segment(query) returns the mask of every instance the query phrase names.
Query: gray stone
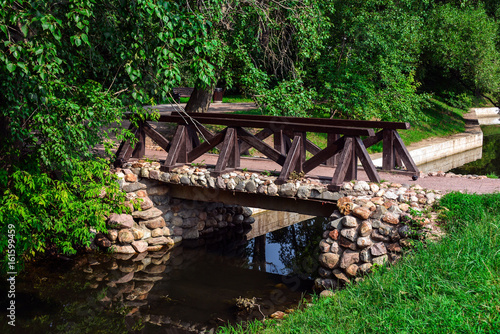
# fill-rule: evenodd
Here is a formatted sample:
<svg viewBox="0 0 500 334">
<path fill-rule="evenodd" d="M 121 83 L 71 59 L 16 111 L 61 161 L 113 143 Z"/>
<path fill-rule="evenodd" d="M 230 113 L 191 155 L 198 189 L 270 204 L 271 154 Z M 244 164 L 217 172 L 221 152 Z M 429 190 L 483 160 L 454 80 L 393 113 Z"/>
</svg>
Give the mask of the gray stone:
<svg viewBox="0 0 500 334">
<path fill-rule="evenodd" d="M 372 245 L 373 243 L 370 237 L 369 236 L 367 237 L 361 237 L 357 239 L 357 245 L 361 248 L 366 248 Z"/>
<path fill-rule="evenodd" d="M 241 224 L 244 220 L 245 219 L 244 215 L 240 214 L 234 216 L 233 221 L 236 224 Z"/>
<path fill-rule="evenodd" d="M 163 228 L 156 228 L 151 231 L 151 237 L 158 237 L 163 236 Z"/>
<path fill-rule="evenodd" d="M 136 252 L 134 248 L 130 245 L 112 245 L 110 248 L 111 251 L 115 253 L 126 254 L 135 254 Z"/>
<path fill-rule="evenodd" d="M 310 195 L 310 188 L 306 186 L 300 186 L 297 191 L 297 197 L 300 198 L 308 198 Z"/>
<path fill-rule="evenodd" d="M 338 264 L 339 260 L 339 255 L 330 253 L 324 253 L 319 256 L 319 261 L 322 266 L 326 268 L 331 269 L 335 268 Z"/>
<path fill-rule="evenodd" d="M 341 229 L 343 228 L 342 221 L 343 221 L 343 217 L 336 219 L 330 222 L 330 225 L 332 229 L 342 230 Z"/>
<path fill-rule="evenodd" d="M 132 214 L 133 217 L 136 218 L 144 220 L 146 220 L 158 217 L 162 215 L 163 213 L 162 211 L 154 207 L 144 211 L 134 211 Z"/>
<path fill-rule="evenodd" d="M 336 282 L 332 279 L 324 278 L 316 278 L 314 282 L 315 288 L 318 290 L 332 290 L 337 286 Z"/>
<path fill-rule="evenodd" d="M 348 229 L 344 229 L 340 232 L 342 236 L 349 240 L 353 242 L 355 241 L 357 237 L 357 233 L 356 229 L 352 228 Z"/>
<path fill-rule="evenodd" d="M 360 253 L 360 259 L 361 261 L 366 263 L 371 262 L 372 257 L 371 256 L 369 249 L 363 249 Z"/>
<path fill-rule="evenodd" d="M 191 228 L 193 229 L 184 230 L 182 234 L 182 238 L 185 239 L 198 239 L 199 237 L 199 232 L 197 228 Z"/>
<path fill-rule="evenodd" d="M 180 183 L 185 185 L 189 185 L 191 182 L 188 176 L 184 175 L 180 178 Z"/>
<path fill-rule="evenodd" d="M 131 183 L 123 186 L 123 191 L 128 193 L 137 191 L 138 190 L 146 189 L 148 187 L 144 184 L 139 182 L 134 182 L 136 183 Z"/>
<path fill-rule="evenodd" d="M 330 249 L 330 252 L 335 254 L 339 254 L 340 255 L 341 250 L 338 243 L 336 242 L 332 242 Z"/>
<path fill-rule="evenodd" d="M 213 189 L 214 188 L 216 187 L 215 179 L 212 177 L 208 177 L 207 179 L 208 187 Z"/>
<path fill-rule="evenodd" d="M 160 216 L 149 220 L 144 220 L 140 221 L 140 224 L 152 230 L 157 228 L 161 228 L 165 226 L 166 226 L 166 224 L 163 217 Z"/>
<path fill-rule="evenodd" d="M 342 219 L 342 225 L 345 227 L 349 228 L 353 228 L 358 226 L 357 220 L 355 217 L 351 216 L 344 216 Z"/>
<path fill-rule="evenodd" d="M 245 186 L 245 190 L 250 193 L 255 193 L 257 191 L 257 187 L 254 181 L 251 180 L 247 182 Z"/>
<path fill-rule="evenodd" d="M 149 195 L 152 196 L 161 196 L 166 195 L 169 191 L 169 187 L 165 185 L 159 185 L 157 186 L 153 186 L 148 188 L 147 190 Z"/>
<path fill-rule="evenodd" d="M 337 192 L 335 192 L 325 191 L 321 193 L 319 197 L 320 199 L 332 201 L 336 201 L 342 197 L 343 197 L 341 193 Z"/>
<path fill-rule="evenodd" d="M 398 197 L 399 196 L 391 191 L 387 191 L 383 196 L 388 199 L 395 200 L 397 200 Z"/>
<path fill-rule="evenodd" d="M 372 264 L 370 263 L 363 263 L 363 264 L 359 266 L 359 270 L 362 274 L 366 274 L 370 272 L 372 267 Z"/>
<path fill-rule="evenodd" d="M 234 190 L 236 188 L 236 184 L 237 185 L 235 180 L 233 179 L 229 179 L 229 180 L 226 185 L 227 189 L 232 190 Z"/>
<path fill-rule="evenodd" d="M 370 250 L 372 255 L 373 256 L 375 257 L 386 254 L 387 252 L 387 250 L 383 242 L 379 242 L 371 246 Z"/>
<path fill-rule="evenodd" d="M 136 240 L 131 243 L 131 244 L 134 249 L 139 253 L 141 253 L 147 251 L 148 244 L 146 241 L 140 240 Z"/>
<path fill-rule="evenodd" d="M 118 232 L 118 239 L 120 243 L 127 244 L 132 242 L 135 240 L 132 231 L 129 229 L 123 229 Z"/>
<path fill-rule="evenodd" d="M 350 281 L 348 277 L 345 274 L 345 273 L 340 270 L 337 269 L 332 271 L 333 276 L 335 276 L 340 282 L 347 283 Z"/>
<path fill-rule="evenodd" d="M 373 264 L 382 265 L 383 265 L 388 262 L 388 257 L 387 255 L 383 255 L 372 259 Z"/>
<path fill-rule="evenodd" d="M 348 267 L 352 264 L 359 262 L 359 252 L 355 251 L 347 250 L 343 253 L 341 260 L 340 261 L 340 267 L 344 269 Z"/>
<path fill-rule="evenodd" d="M 218 176 L 215 183 L 217 188 L 221 189 L 225 189 L 226 187 L 226 185 L 223 178 L 219 176 L 219 178 Z"/>
<path fill-rule="evenodd" d="M 150 246 L 155 245 L 166 245 L 168 244 L 173 245 L 173 243 L 172 239 L 164 236 L 160 237 L 152 238 L 145 239 L 145 240 Z"/>
<path fill-rule="evenodd" d="M 162 172 L 160 174 L 160 180 L 166 182 L 168 182 L 170 179 L 170 173 Z"/>
<path fill-rule="evenodd" d="M 370 235 L 372 231 L 372 226 L 370 222 L 368 221 L 363 221 L 359 229 L 359 232 L 360 236 L 365 237 Z"/>
<path fill-rule="evenodd" d="M 270 183 L 267 188 L 268 194 L 268 195 L 273 196 L 277 195 L 278 191 L 278 187 L 273 183 Z"/>
<path fill-rule="evenodd" d="M 241 181 L 236 185 L 237 186 L 233 189 L 239 191 L 244 191 L 245 189 L 246 183 L 245 181 Z"/>
<path fill-rule="evenodd" d="M 291 197 L 295 196 L 296 192 L 297 191 L 294 183 L 284 183 L 286 184 L 282 184 L 279 188 L 279 194 L 280 196 Z"/>
<path fill-rule="evenodd" d="M 330 251 L 331 246 L 330 244 L 325 241 L 327 240 L 321 240 L 319 244 L 320 251 L 323 253 L 326 253 Z"/>
<path fill-rule="evenodd" d="M 134 220 L 132 215 L 124 214 L 118 214 L 114 213 L 109 216 L 108 221 L 108 225 L 115 228 L 121 229 L 130 228 L 134 226 Z"/>
<path fill-rule="evenodd" d="M 371 218 L 374 220 L 379 220 L 387 213 L 387 209 L 383 206 L 377 206 L 377 209 L 372 213 Z M 372 222 L 373 224 L 373 221 Z"/>
<path fill-rule="evenodd" d="M 251 209 L 248 207 L 242 207 L 243 211 L 242 213 L 244 217 L 250 217 L 253 213 L 252 209 Z"/>
</svg>

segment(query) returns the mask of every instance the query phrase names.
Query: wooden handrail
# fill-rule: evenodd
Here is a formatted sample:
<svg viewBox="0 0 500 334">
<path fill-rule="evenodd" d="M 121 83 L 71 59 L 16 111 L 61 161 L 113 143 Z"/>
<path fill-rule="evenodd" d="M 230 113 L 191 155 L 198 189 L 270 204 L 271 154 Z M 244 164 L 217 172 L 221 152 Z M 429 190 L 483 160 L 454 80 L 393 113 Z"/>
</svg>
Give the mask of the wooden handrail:
<svg viewBox="0 0 500 334">
<path fill-rule="evenodd" d="M 300 117 L 278 116 L 251 115 L 228 113 L 208 113 L 200 115 L 216 119 L 223 119 L 248 120 L 261 121 L 274 122 L 297 123 L 315 125 L 323 125 L 362 128 L 380 128 L 397 130 L 399 129 L 404 130 L 412 128 L 408 122 L 369 121 L 359 120 L 329 119 L 330 118 L 306 118 Z M 195 118 L 199 116 L 199 113 L 183 113 L 183 115 L 188 115 Z M 170 115 L 175 116 L 179 115 L 179 113 L 174 111 Z"/>
</svg>

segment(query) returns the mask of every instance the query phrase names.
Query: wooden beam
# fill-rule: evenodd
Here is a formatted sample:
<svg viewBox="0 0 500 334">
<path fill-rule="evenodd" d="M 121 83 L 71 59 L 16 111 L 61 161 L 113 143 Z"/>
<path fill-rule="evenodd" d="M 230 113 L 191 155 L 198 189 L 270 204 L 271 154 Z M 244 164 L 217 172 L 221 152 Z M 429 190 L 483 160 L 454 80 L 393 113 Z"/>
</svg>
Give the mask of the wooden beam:
<svg viewBox="0 0 500 334">
<path fill-rule="evenodd" d="M 412 172 L 417 173 L 419 172 L 418 168 L 415 163 L 408 151 L 397 131 L 394 130 L 394 145 L 407 170 Z"/>
<path fill-rule="evenodd" d="M 175 168 L 178 162 L 183 163 L 188 161 L 187 155 L 186 144 L 187 131 L 186 126 L 182 125 L 178 125 L 169 151 L 166 159 L 164 164 L 161 168 L 162 171 L 170 171 Z"/>
<path fill-rule="evenodd" d="M 255 136 L 258 139 L 262 141 L 264 140 L 273 134 L 273 131 L 267 128 L 265 128 L 257 133 Z M 251 148 L 251 147 L 252 146 L 245 142 L 241 142 L 240 145 L 240 154 Z"/>
<path fill-rule="evenodd" d="M 151 126 L 148 122 L 144 122 L 143 126 L 146 134 L 147 135 L 156 143 L 166 151 L 168 152 L 170 144 L 168 140 L 162 135 L 159 133 L 153 128 Z"/>
<path fill-rule="evenodd" d="M 331 185 L 330 189 L 335 189 L 343 183 L 345 179 L 349 166 L 351 163 L 351 158 L 353 154 L 353 139 L 354 138 L 350 137 L 345 138 L 345 142 L 338 164 L 331 181 Z"/>
<path fill-rule="evenodd" d="M 234 169 L 236 163 L 235 158 L 231 158 L 231 155 L 237 155 L 239 158 L 239 150 L 237 147 L 237 132 L 235 128 L 229 127 L 231 128 L 227 128 L 222 148 L 219 154 L 219 157 L 216 164 L 214 172 L 212 174 L 216 176 Z M 232 165 L 230 169 L 227 168 L 230 161 Z"/>
<path fill-rule="evenodd" d="M 217 134 L 211 137 L 209 141 L 210 142 L 206 141 L 202 143 L 198 146 L 194 148 L 189 152 L 188 153 L 188 162 L 192 162 L 193 161 L 210 150 L 211 149 L 217 146 L 221 143 L 222 143 L 226 134 L 227 128 Z"/>
<path fill-rule="evenodd" d="M 389 171 L 393 169 L 394 169 L 395 164 L 394 149 L 394 144 L 393 131 L 389 129 L 384 129 L 383 132 L 383 152 L 382 169 L 385 170 Z"/>
<path fill-rule="evenodd" d="M 270 159 L 281 165 L 285 164 L 286 156 L 282 154 L 254 136 L 244 129 L 242 128 L 237 128 L 238 135 L 241 140 L 247 143 L 251 146 L 255 148 L 260 152 L 267 156 Z"/>
<path fill-rule="evenodd" d="M 302 168 L 305 173 L 307 173 L 315 168 L 325 161 L 339 152 L 344 148 L 345 142 L 345 137 L 341 137 L 341 138 L 334 142 L 335 143 L 330 144 L 324 149 L 303 163 L 303 168 Z"/>
<path fill-rule="evenodd" d="M 145 135 L 143 123 L 142 121 L 140 124 L 139 122 L 139 127 L 136 133 L 136 139 L 137 137 L 138 141 L 136 144 L 132 153 L 132 157 L 135 158 L 139 159 L 144 157 L 145 155 Z"/>
<path fill-rule="evenodd" d="M 335 133 L 328 133 L 327 136 L 327 145 L 329 145 L 335 143 L 340 137 L 340 135 Z M 337 164 L 338 156 L 339 154 L 337 153 L 330 158 L 326 160 L 325 164 L 328 166 L 333 166 Z"/>
<path fill-rule="evenodd" d="M 358 137 L 354 138 L 355 142 L 357 156 L 358 156 L 365 171 L 370 181 L 380 183 L 380 178 L 372 161 L 364 145 L 362 140 Z"/>
<path fill-rule="evenodd" d="M 281 172 L 278 178 L 275 182 L 277 184 L 282 184 L 286 183 L 289 177 L 292 170 L 296 169 L 296 165 L 300 164 L 301 149 L 302 145 L 303 139 L 301 135 L 296 135 L 293 140 L 292 145 L 288 153 L 284 164 L 283 165 Z"/>
</svg>

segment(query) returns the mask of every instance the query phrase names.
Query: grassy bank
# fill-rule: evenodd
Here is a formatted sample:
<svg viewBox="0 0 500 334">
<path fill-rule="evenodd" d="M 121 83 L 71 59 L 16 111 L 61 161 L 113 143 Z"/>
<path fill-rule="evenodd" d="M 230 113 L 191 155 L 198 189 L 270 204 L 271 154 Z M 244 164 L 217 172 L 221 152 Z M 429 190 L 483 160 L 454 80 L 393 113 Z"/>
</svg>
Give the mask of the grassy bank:
<svg viewBox="0 0 500 334">
<path fill-rule="evenodd" d="M 484 195 L 473 195 L 454 193 L 445 196 L 440 204 L 447 209 L 445 219 L 445 228 L 448 234 L 442 241 L 419 246 L 390 269 L 384 268 L 367 277 L 364 281 L 336 293 L 334 297 L 315 301 L 311 307 L 295 312 L 280 322 L 270 321 L 263 323 L 253 323 L 246 329 L 225 328 L 220 331 L 226 333 L 246 333 L 250 332 L 265 333 L 500 333 L 500 194 Z"/>
</svg>

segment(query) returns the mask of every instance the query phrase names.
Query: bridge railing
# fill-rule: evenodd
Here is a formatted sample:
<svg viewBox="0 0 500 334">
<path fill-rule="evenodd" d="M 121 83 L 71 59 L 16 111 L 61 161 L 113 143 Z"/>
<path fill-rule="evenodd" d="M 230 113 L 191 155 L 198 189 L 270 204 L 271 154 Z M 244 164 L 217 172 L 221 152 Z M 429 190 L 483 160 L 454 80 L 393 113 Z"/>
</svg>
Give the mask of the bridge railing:
<svg viewBox="0 0 500 334">
<path fill-rule="evenodd" d="M 158 122 L 176 123 L 177 127 L 171 142 L 156 131 L 147 121 L 140 123 L 138 128 L 131 128 L 139 141 L 133 148 L 129 141 L 121 143 L 116 155 L 116 167 L 131 158 L 142 158 L 145 153 L 145 137 L 148 136 L 168 153 L 165 161 L 161 167 L 162 171 L 170 171 L 179 166 L 192 162 L 215 147 L 221 151 L 212 174 L 219 175 L 239 168 L 241 163 L 240 156 L 252 146 L 271 160 L 283 166 L 276 183 L 285 183 L 293 171 L 307 173 L 322 164 L 336 167 L 331 180 L 331 188 L 336 188 L 343 182 L 357 179 L 358 158 L 371 182 L 380 182 L 380 178 L 366 148 L 383 140 L 383 163 L 382 170 L 389 171 L 399 170 L 403 163 L 409 173 L 416 174 L 418 170 L 396 130 L 409 128 L 409 123 L 359 121 L 307 118 L 205 113 L 194 113 L 190 114 L 173 112 L 169 115 L 161 115 Z M 322 149 L 306 138 L 308 133 L 327 133 L 327 146 Z M 209 130 L 205 125 L 213 125 L 226 126 L 221 130 L 215 133 Z M 273 135 L 273 148 L 264 140 Z M 247 128 L 261 129 L 253 135 Z M 312 157 L 306 159 L 306 151 L 311 153 Z M 374 129 L 381 129 L 375 133 Z"/>
</svg>

